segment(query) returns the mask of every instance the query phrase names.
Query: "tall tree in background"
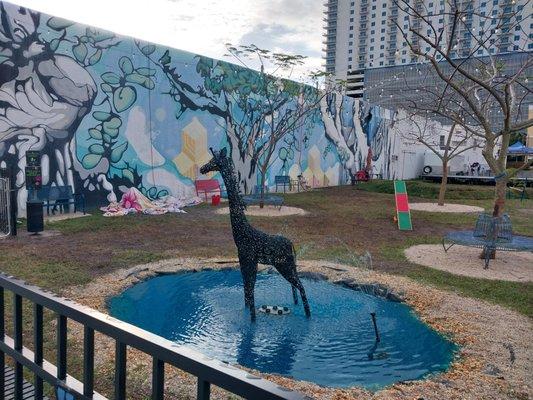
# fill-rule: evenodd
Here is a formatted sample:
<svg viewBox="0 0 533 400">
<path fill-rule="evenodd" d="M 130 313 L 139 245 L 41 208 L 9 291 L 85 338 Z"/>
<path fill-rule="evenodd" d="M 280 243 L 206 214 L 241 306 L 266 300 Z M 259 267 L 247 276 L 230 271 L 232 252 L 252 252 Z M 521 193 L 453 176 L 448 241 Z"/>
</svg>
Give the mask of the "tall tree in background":
<svg viewBox="0 0 533 400">
<path fill-rule="evenodd" d="M 450 125 L 444 126 L 429 117 L 420 116 L 415 113 L 406 114 L 399 117 L 408 120 L 410 129 L 401 132 L 401 136 L 405 139 L 410 142 L 422 144 L 440 159 L 443 169 L 438 199 L 438 206 L 444 206 L 446 190 L 448 181 L 448 169 L 452 160 L 467 151 L 476 148 L 482 147 L 478 142 L 478 138 L 468 131 L 464 131 L 454 122 Z M 440 141 L 442 136 L 445 141 Z"/>
<path fill-rule="evenodd" d="M 507 49 L 508 34 L 522 35 L 524 44 L 531 42 L 520 24 L 526 21 L 528 16 L 509 2 L 509 9 L 503 8 L 485 11 L 474 10 L 470 2 L 450 0 L 439 10 L 429 9 L 423 1 L 395 0 L 397 7 L 409 17 L 409 23 L 406 28 L 397 18 L 392 20 L 400 32 L 411 53 L 426 69 L 436 84 L 426 87 L 428 91 L 433 90 L 433 95 L 428 99 L 420 98 L 416 110 L 427 112 L 428 116 L 442 119 L 461 128 L 467 133 L 480 138 L 484 145 L 482 154 L 496 177 L 495 197 L 493 214 L 498 217 L 504 210 L 506 186 L 509 180 L 517 171 L 507 171 L 506 164 L 511 135 L 533 125 L 533 119 L 528 119 L 527 112 L 521 113 L 520 105 L 532 93 L 527 78 L 527 72 L 533 64 L 533 57 L 526 56 L 521 64 L 512 68 L 501 61 L 496 54 Z M 475 14 L 483 23 L 484 29 L 478 32 L 471 22 Z M 494 115 L 502 116 L 495 121 Z"/>
</svg>

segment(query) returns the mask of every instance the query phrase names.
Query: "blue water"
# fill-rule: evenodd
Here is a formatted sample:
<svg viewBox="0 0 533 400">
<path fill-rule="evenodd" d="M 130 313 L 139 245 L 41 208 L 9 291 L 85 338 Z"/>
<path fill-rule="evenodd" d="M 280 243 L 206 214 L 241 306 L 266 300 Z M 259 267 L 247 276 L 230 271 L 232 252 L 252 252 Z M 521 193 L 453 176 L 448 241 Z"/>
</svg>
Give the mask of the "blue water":
<svg viewBox="0 0 533 400">
<path fill-rule="evenodd" d="M 362 386 L 374 390 L 398 381 L 418 379 L 432 373 L 445 370 L 453 360 L 455 345 L 440 335 L 418 319 L 408 306 L 339 286 L 326 281 L 303 280 L 312 310 L 312 318 L 306 319 L 301 304 L 293 306 L 290 286 L 277 274 L 258 274 L 255 295 L 257 308 L 262 304 L 289 306 L 292 313 L 283 316 L 269 315 L 257 311 L 257 323 L 250 323 L 249 313 L 244 309 L 243 291 L 240 272 L 235 270 L 186 273 L 157 277 L 135 285 L 109 301 L 111 315 L 181 344 L 185 344 L 211 357 L 270 373 L 275 373 L 331 387 Z M 376 345 L 370 312 L 376 312 L 382 342 Z"/>
</svg>

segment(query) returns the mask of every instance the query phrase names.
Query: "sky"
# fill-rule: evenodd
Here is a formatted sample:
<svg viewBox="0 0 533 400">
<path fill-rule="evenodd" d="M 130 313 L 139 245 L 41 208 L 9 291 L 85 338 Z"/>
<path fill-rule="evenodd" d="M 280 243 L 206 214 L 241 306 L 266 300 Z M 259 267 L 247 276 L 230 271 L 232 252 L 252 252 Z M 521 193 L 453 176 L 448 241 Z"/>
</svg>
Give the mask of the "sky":
<svg viewBox="0 0 533 400">
<path fill-rule="evenodd" d="M 215 58 L 235 61 L 229 57 L 223 57 L 227 53 L 225 43 L 240 44 L 253 44 L 272 51 L 306 56 L 305 64 L 292 73 L 291 78 L 305 80 L 304 76 L 310 71 L 320 69 L 322 62 L 321 58 L 323 13 L 322 0 L 84 0 L 7 0 L 20 5 L 82 23 L 113 31 L 117 33 Z M 246 61 L 247 65 L 253 68 L 258 68 L 258 64 Z"/>
</svg>

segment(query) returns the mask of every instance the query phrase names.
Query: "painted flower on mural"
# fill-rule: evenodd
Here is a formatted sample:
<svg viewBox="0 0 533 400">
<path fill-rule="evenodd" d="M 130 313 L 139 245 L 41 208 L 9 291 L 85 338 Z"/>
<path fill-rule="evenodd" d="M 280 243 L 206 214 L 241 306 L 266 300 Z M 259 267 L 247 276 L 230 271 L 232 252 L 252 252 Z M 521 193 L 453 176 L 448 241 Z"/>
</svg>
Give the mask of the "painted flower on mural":
<svg viewBox="0 0 533 400">
<path fill-rule="evenodd" d="M 47 44 L 50 51 L 55 52 L 58 50 L 62 42 L 68 43 L 71 47 L 72 54 L 77 61 L 84 66 L 93 66 L 101 60 L 104 50 L 119 44 L 120 40 L 113 33 L 90 27 L 87 27 L 84 34 L 71 36 L 73 38 L 67 38 L 67 29 L 75 23 L 58 17 L 50 17 L 47 22 L 47 26 L 60 34 L 60 36 L 51 39 Z"/>
<path fill-rule="evenodd" d="M 156 71 L 150 68 L 142 67 L 135 69 L 130 58 L 124 56 L 119 59 L 119 68 L 120 74 L 112 71 L 104 73 L 101 77 L 104 83 L 101 84 L 101 89 L 112 97 L 112 102 L 115 109 L 118 113 L 125 111 L 133 105 L 137 98 L 137 92 L 134 85 L 139 85 L 149 90 L 154 88 L 155 84 L 152 78 Z"/>
<path fill-rule="evenodd" d="M 136 171 L 121 159 L 128 148 L 128 142 L 120 139 L 120 129 L 123 124 L 123 118 L 120 114 L 131 108 L 137 100 L 137 86 L 150 90 L 156 87 L 153 78 L 155 70 L 143 67 L 135 68 L 130 58 L 123 55 L 118 62 L 118 68 L 114 71 L 107 71 L 101 75 L 102 82 L 100 86 L 105 97 L 101 105 L 107 104 L 107 110 L 102 108 L 91 114 L 98 124 L 88 130 L 89 140 L 93 142 L 88 148 L 88 153 L 83 156 L 82 161 L 83 167 L 90 170 L 98 166 L 104 160 L 105 169 L 110 178 L 126 179 L 129 184 L 139 184 L 140 180 Z M 121 176 L 110 172 L 111 167 L 121 171 Z"/>
<path fill-rule="evenodd" d="M 119 115 L 109 112 L 97 111 L 92 114 L 94 119 L 101 122 L 93 128 L 89 129 L 89 133 L 90 137 L 98 142 L 90 145 L 88 149 L 89 153 L 83 157 L 82 162 L 84 168 L 89 169 L 93 168 L 104 158 L 108 159 L 111 163 L 118 163 L 121 159 L 128 146 L 127 142 L 117 145 L 120 125 L 122 125 L 122 121 Z"/>
</svg>

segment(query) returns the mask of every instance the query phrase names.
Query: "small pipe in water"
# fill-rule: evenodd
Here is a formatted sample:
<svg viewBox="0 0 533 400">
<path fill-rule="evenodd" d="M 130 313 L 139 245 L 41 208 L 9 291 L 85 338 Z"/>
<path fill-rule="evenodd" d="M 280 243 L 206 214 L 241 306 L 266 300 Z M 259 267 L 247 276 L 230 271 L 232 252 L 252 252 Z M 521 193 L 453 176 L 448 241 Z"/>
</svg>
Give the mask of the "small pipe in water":
<svg viewBox="0 0 533 400">
<path fill-rule="evenodd" d="M 376 318 L 376 314 L 375 312 L 371 312 L 370 315 L 371 315 L 374 328 L 376 340 L 376 342 L 380 342 L 380 337 L 377 325 Z"/>
</svg>

